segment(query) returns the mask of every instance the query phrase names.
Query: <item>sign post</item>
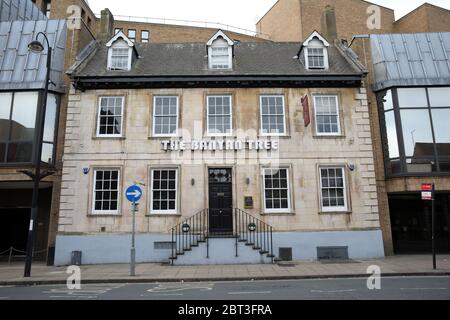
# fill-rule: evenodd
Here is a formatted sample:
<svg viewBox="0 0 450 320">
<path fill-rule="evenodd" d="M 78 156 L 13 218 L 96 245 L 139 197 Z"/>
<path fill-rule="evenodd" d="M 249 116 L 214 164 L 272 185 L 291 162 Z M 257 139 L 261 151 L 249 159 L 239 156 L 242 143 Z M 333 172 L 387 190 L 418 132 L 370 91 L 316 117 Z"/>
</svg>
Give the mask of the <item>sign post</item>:
<svg viewBox="0 0 450 320">
<path fill-rule="evenodd" d="M 134 186 L 130 186 L 126 191 L 126 199 L 132 203 L 132 240 L 131 247 L 130 270 L 130 276 L 135 276 L 136 249 L 135 246 L 135 227 L 136 213 L 138 210 L 138 202 L 142 196 L 142 189 L 135 185 Z"/>
<path fill-rule="evenodd" d="M 432 203 L 432 215 L 431 219 L 432 229 L 432 236 L 431 234 L 432 241 L 432 245 L 433 265 L 433 269 L 436 270 L 437 268 L 436 246 L 436 226 L 435 205 L 435 185 L 433 184 L 422 184 L 422 200 L 427 201 L 431 201 Z"/>
</svg>

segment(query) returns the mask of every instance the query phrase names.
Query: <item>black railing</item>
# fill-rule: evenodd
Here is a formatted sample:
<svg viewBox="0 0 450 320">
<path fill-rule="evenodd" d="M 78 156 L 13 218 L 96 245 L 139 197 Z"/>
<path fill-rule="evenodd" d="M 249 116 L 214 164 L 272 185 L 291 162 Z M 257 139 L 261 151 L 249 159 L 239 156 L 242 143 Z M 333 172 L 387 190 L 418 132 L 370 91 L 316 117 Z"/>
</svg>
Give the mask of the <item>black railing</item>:
<svg viewBox="0 0 450 320">
<path fill-rule="evenodd" d="M 273 248 L 273 227 L 255 217 L 240 209 L 236 208 L 234 211 L 234 233 L 236 237 L 236 256 L 238 256 L 238 250 L 239 246 L 238 242 L 244 243 L 248 246 L 252 246 L 254 250 L 258 250 L 261 255 L 266 255 L 273 260 L 274 259 Z"/>
<path fill-rule="evenodd" d="M 200 243 L 206 242 L 207 246 L 207 258 L 209 258 L 209 243 L 208 239 L 209 229 L 209 209 L 204 209 L 171 229 L 172 239 L 172 253 L 170 258 L 172 263 L 172 265 L 179 255 L 184 255 L 188 251 L 192 251 L 192 247 L 198 247 Z"/>
<path fill-rule="evenodd" d="M 236 239 L 235 245 L 236 257 L 239 257 L 239 243 L 245 243 L 245 245 L 250 246 L 255 250 L 258 250 L 261 255 L 265 255 L 269 258 L 274 259 L 273 248 L 273 227 L 242 210 L 237 208 L 233 210 L 233 230 L 224 234 L 220 234 L 210 231 L 209 214 L 209 209 L 202 210 L 193 216 L 185 220 L 171 229 L 172 241 L 172 253 L 170 258 L 172 265 L 179 256 L 191 251 L 193 247 L 198 247 L 200 243 L 206 243 L 206 257 L 209 258 L 209 238 L 213 237 L 217 238 L 221 236 L 232 237 Z"/>
</svg>

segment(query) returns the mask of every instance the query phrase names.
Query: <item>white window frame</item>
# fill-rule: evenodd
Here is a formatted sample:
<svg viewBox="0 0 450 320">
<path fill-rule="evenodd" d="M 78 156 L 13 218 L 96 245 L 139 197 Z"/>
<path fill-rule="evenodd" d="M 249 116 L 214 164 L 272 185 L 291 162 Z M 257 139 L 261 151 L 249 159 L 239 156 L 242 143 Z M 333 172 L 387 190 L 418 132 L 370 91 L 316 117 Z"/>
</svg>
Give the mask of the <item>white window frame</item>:
<svg viewBox="0 0 450 320">
<path fill-rule="evenodd" d="M 127 65 L 126 69 L 117 68 L 112 66 L 112 62 L 113 52 L 114 49 L 127 49 L 126 47 L 119 47 L 112 45 L 108 50 L 108 70 L 115 71 L 127 71 L 131 70 L 132 58 L 132 48 L 130 47 L 128 47 L 128 65 Z"/>
<path fill-rule="evenodd" d="M 208 53 L 209 59 L 209 68 L 212 70 L 230 70 L 233 68 L 232 59 L 232 47 L 228 45 L 229 46 L 224 46 L 214 45 L 214 42 L 208 49 L 209 55 Z M 213 58 L 213 48 L 227 48 L 228 56 L 228 67 L 214 67 Z"/>
<path fill-rule="evenodd" d="M 117 167 L 112 167 L 110 168 L 106 167 L 103 167 L 99 168 L 95 168 L 91 171 L 93 171 L 93 175 L 92 182 L 93 182 L 92 189 L 92 215 L 120 215 L 121 201 L 121 169 Z M 97 210 L 95 209 L 96 199 L 96 193 L 95 195 L 96 189 L 96 175 L 97 171 L 117 171 L 118 173 L 118 179 L 117 184 L 118 188 L 117 190 L 118 194 L 117 201 L 117 210 L 110 210 L 106 211 L 102 210 Z"/>
<path fill-rule="evenodd" d="M 321 34 L 315 31 L 303 42 L 304 48 L 304 53 L 305 65 L 306 69 L 311 70 L 329 70 L 329 64 L 328 47 L 331 45 L 327 41 Z M 317 67 L 313 67 L 309 65 L 309 57 L 308 48 L 315 49 L 323 49 L 324 59 L 324 67 L 322 68 Z"/>
<path fill-rule="evenodd" d="M 349 210 L 348 198 L 347 185 L 347 179 L 345 166 L 331 166 L 321 165 L 323 166 L 319 166 L 319 189 L 320 187 L 319 194 L 321 212 L 327 213 L 332 212 L 348 212 Z M 322 174 L 321 170 L 323 169 L 338 169 L 342 170 L 343 181 L 344 201 L 344 206 L 326 207 L 323 206 L 323 197 L 322 193 L 323 189 L 322 182 Z"/>
<path fill-rule="evenodd" d="M 180 116 L 179 109 L 179 96 L 170 95 L 166 95 L 162 96 L 154 96 L 153 98 L 153 102 L 152 123 L 152 136 L 157 137 L 178 137 L 179 133 L 179 120 Z M 177 111 L 176 122 L 176 132 L 173 134 L 158 134 L 155 132 L 156 126 L 155 127 L 156 113 L 156 99 L 159 98 L 176 98 L 176 107 Z"/>
<path fill-rule="evenodd" d="M 265 214 L 286 213 L 291 213 L 292 208 L 291 189 L 291 183 L 290 168 L 286 167 L 274 168 L 268 167 L 262 169 L 262 177 L 263 199 L 263 205 Z M 288 208 L 276 209 L 268 209 L 266 206 L 266 193 L 265 178 L 265 174 L 266 170 L 286 170 L 287 178 L 288 203 Z"/>
<path fill-rule="evenodd" d="M 124 136 L 124 115 L 125 101 L 125 97 L 123 96 L 101 96 L 98 101 L 97 122 L 96 137 L 103 138 L 120 138 Z M 100 131 L 101 108 L 101 100 L 107 98 L 113 98 L 118 99 L 116 98 L 121 98 L 122 102 L 121 109 L 121 122 L 120 126 L 121 130 L 120 134 L 101 134 Z"/>
<path fill-rule="evenodd" d="M 337 136 L 341 136 L 342 134 L 341 121 L 340 109 L 339 98 L 337 95 L 322 95 L 318 94 L 313 96 L 314 100 L 314 113 L 315 131 L 317 136 L 330 136 L 328 137 Z M 337 116 L 337 118 L 338 132 L 325 133 L 319 132 L 318 128 L 317 113 L 317 105 L 316 100 L 318 98 L 334 98 L 336 102 Z"/>
<path fill-rule="evenodd" d="M 179 169 L 177 168 L 164 167 L 158 168 L 159 167 L 155 167 L 150 169 L 150 194 L 149 198 L 150 202 L 149 204 L 150 208 L 150 214 L 161 215 L 176 215 L 178 212 L 179 190 Z M 153 207 L 153 191 L 154 172 L 157 171 L 175 171 L 175 191 L 176 195 L 175 202 L 175 209 L 173 210 L 154 210 Z"/>
<path fill-rule="evenodd" d="M 307 47 L 305 51 L 306 53 L 305 62 L 306 60 L 306 65 L 307 69 L 314 70 L 324 70 L 328 69 L 327 64 L 328 66 L 328 56 L 326 47 L 312 46 L 308 47 Z M 310 66 L 309 61 L 309 55 L 310 57 L 309 50 L 312 49 L 320 49 L 322 50 L 323 58 L 323 65 L 321 66 Z"/>
<path fill-rule="evenodd" d="M 228 137 L 233 136 L 234 129 L 233 126 L 233 100 L 231 95 L 208 95 L 207 98 L 207 122 L 207 136 L 214 137 Z M 209 98 L 216 98 L 220 97 L 228 97 L 230 100 L 230 133 L 211 133 L 209 130 Z"/>
<path fill-rule="evenodd" d="M 287 124 L 286 116 L 287 112 L 286 111 L 285 96 L 283 95 L 261 95 L 260 98 L 260 109 L 259 107 L 260 115 L 260 134 L 261 136 L 270 137 L 279 137 L 286 136 L 288 135 Z M 284 128 L 284 132 L 282 133 L 268 133 L 264 132 L 263 123 L 263 116 L 262 109 L 263 105 L 262 104 L 262 99 L 268 97 L 280 97 L 282 98 L 283 106 L 283 114 Z"/>
</svg>

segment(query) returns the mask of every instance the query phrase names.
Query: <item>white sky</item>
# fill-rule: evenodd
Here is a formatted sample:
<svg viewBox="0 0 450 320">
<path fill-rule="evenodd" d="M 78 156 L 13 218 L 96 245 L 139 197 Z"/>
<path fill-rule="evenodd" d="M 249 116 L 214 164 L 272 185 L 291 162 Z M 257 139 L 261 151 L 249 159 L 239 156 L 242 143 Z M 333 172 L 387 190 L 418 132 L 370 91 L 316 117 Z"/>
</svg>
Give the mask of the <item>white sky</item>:
<svg viewBox="0 0 450 320">
<path fill-rule="evenodd" d="M 99 13 L 103 8 L 109 8 L 114 15 L 136 16 L 143 17 L 175 19 L 205 21 L 226 24 L 250 30 L 254 30 L 256 21 L 263 16 L 277 0 L 166 0 L 87 0 L 95 13 Z M 391 8 L 395 10 L 397 19 L 424 3 L 426 1 L 418 0 L 372 0 L 371 2 Z M 426 2 L 450 9 L 450 0 L 428 0 Z"/>
</svg>

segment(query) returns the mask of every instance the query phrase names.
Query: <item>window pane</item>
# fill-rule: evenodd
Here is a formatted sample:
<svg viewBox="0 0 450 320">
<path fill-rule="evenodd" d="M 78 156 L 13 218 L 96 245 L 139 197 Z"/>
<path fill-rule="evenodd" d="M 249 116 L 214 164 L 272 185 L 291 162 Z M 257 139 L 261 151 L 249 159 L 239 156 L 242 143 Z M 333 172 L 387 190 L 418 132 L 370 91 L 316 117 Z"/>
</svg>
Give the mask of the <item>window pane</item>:
<svg viewBox="0 0 450 320">
<path fill-rule="evenodd" d="M 11 109 L 12 95 L 13 94 L 7 93 L 0 93 L 0 142 L 3 141 L 7 141 L 9 138 L 9 122 Z M 0 153 L 0 162 L 4 160 Z"/>
<path fill-rule="evenodd" d="M 397 132 L 395 120 L 395 116 L 393 111 L 390 111 L 385 113 L 386 128 L 386 132 L 388 141 L 388 145 L 389 157 L 390 159 L 399 157 L 399 150 Z"/>
<path fill-rule="evenodd" d="M 141 34 L 141 42 L 144 43 L 148 43 L 149 41 L 149 31 L 142 31 Z"/>
<path fill-rule="evenodd" d="M 450 134 L 449 130 L 450 118 L 450 109 L 433 109 L 432 111 L 433 123 L 438 152 L 439 157 L 450 157 Z"/>
<path fill-rule="evenodd" d="M 208 114 L 208 133 L 213 134 L 230 134 L 232 125 L 231 122 L 231 97 L 227 96 L 220 96 L 216 97 L 208 97 L 208 108 L 207 106 Z"/>
<path fill-rule="evenodd" d="M 54 145 L 52 144 L 47 143 L 43 143 L 42 148 L 42 156 L 41 158 L 42 162 L 49 164 L 54 164 L 53 157 L 53 151 Z"/>
<path fill-rule="evenodd" d="M 406 157 L 428 157 L 433 154 L 429 152 L 433 149 L 433 142 L 428 110 L 401 110 L 401 116 L 402 126 L 405 148 Z"/>
<path fill-rule="evenodd" d="M 265 169 L 264 178 L 264 187 L 265 201 L 266 205 L 265 209 L 268 210 L 284 211 L 289 210 L 289 201 L 288 178 L 287 169 Z"/>
<path fill-rule="evenodd" d="M 99 122 L 98 135 L 109 135 L 120 136 L 122 132 L 122 126 L 123 106 L 122 108 L 123 101 L 123 97 L 103 97 L 100 99 Z"/>
<path fill-rule="evenodd" d="M 7 162 L 12 163 L 21 163 L 26 162 L 28 163 L 32 161 L 33 142 L 11 142 L 8 146 Z"/>
<path fill-rule="evenodd" d="M 168 211 L 174 212 L 176 209 L 177 192 L 176 177 L 176 170 L 153 170 L 152 173 L 153 180 L 152 183 L 152 211 Z"/>
<path fill-rule="evenodd" d="M 344 168 L 320 168 L 321 189 L 322 207 L 325 210 L 341 210 L 346 209 L 345 187 L 344 184 Z"/>
<path fill-rule="evenodd" d="M 154 134 L 161 135 L 172 135 L 176 134 L 178 128 L 177 124 L 178 118 L 178 101 L 177 97 L 172 97 L 168 96 L 166 97 L 155 97 L 154 102 L 154 114 L 153 118 Z"/>
<path fill-rule="evenodd" d="M 401 88 L 397 89 L 399 101 L 400 108 L 427 108 L 428 105 L 425 88 Z"/>
<path fill-rule="evenodd" d="M 48 97 L 47 101 L 46 114 L 44 132 L 44 141 L 53 142 L 55 137 L 55 130 L 57 111 L 57 96 L 53 94 L 49 94 Z"/>
<path fill-rule="evenodd" d="M 260 110 L 262 117 L 262 124 L 261 122 L 262 129 L 263 134 L 286 134 L 285 123 L 285 108 L 282 96 L 272 96 L 268 97 L 266 96 L 261 98 L 261 103 Z"/>
<path fill-rule="evenodd" d="M 394 108 L 392 95 L 392 91 L 390 90 L 388 90 L 385 95 L 383 104 L 384 108 L 384 110 L 390 110 Z"/>
<path fill-rule="evenodd" d="M 37 108 L 38 98 L 38 92 L 27 92 L 25 93 L 16 93 L 14 99 L 14 103 L 12 115 L 12 122 L 11 141 L 33 141 L 34 137 Z"/>
<path fill-rule="evenodd" d="M 450 144 L 450 133 L 449 129 L 450 123 L 450 109 L 433 109 L 432 112 L 433 124 L 435 132 L 436 143 L 441 144 Z"/>
<path fill-rule="evenodd" d="M 450 109 L 450 87 L 445 87 L 443 88 L 430 88 L 428 89 L 431 107 L 449 107 Z"/>
<path fill-rule="evenodd" d="M 108 212 L 113 211 L 117 211 L 118 207 L 119 183 L 119 170 L 96 170 L 94 175 L 95 179 L 94 184 L 95 187 L 94 192 L 94 202 L 96 211 L 104 211 Z"/>
<path fill-rule="evenodd" d="M 339 117 L 339 111 L 337 103 L 337 97 L 333 96 L 314 96 L 315 105 L 316 125 L 316 129 L 318 134 L 339 134 L 340 130 Z"/>
</svg>

